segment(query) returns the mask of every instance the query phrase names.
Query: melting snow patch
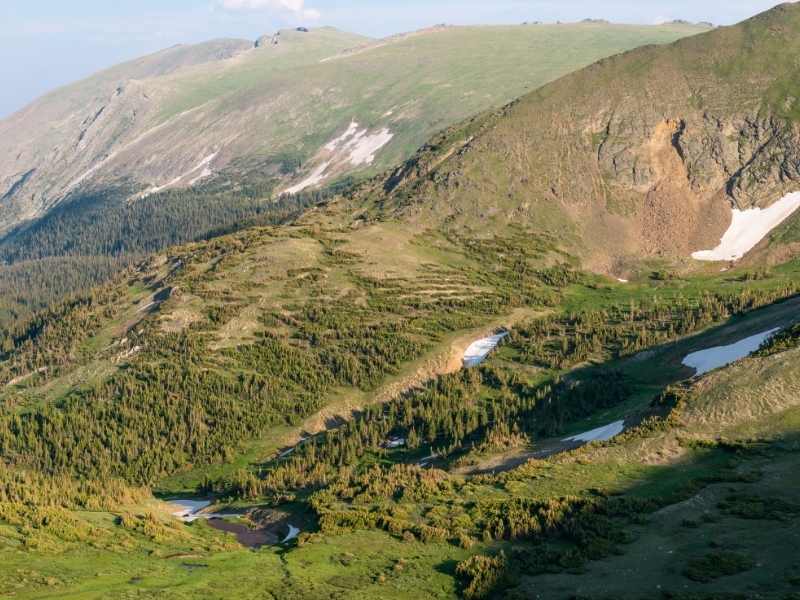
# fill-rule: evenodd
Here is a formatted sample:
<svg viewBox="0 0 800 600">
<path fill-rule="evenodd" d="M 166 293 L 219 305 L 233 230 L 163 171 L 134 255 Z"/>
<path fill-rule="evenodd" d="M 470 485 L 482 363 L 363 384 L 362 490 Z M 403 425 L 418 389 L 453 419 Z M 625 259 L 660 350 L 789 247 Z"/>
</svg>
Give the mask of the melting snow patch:
<svg viewBox="0 0 800 600">
<path fill-rule="evenodd" d="M 286 189 L 283 193 L 290 194 L 296 194 L 305 189 L 317 185 L 333 173 L 342 171 L 342 167 L 347 165 L 356 166 L 369 165 L 373 163 L 377 152 L 392 140 L 394 136 L 387 127 L 370 134 L 367 128 L 359 128 L 358 122 L 352 121 L 346 131 L 326 144 L 323 149 L 327 154 L 327 160 L 314 169 L 307 178 L 293 186 Z M 331 167 L 331 173 L 327 172 Z"/>
<path fill-rule="evenodd" d="M 182 520 L 187 521 L 195 520 L 199 512 L 211 505 L 211 502 L 207 500 L 194 500 L 182 499 L 167 502 L 176 509 L 172 514 Z"/>
<path fill-rule="evenodd" d="M 202 160 L 199 164 L 186 175 L 189 175 L 201 169 L 202 169 L 201 173 L 189 182 L 189 186 L 193 186 L 198 182 L 214 174 L 209 165 L 216 157 L 218 153 L 213 153 Z"/>
<path fill-rule="evenodd" d="M 369 135 L 368 128 L 359 128 L 358 122 L 352 121 L 347 129 L 342 135 L 325 145 L 325 150 L 332 153 L 338 151 L 342 153 L 342 158 L 355 166 L 374 163 L 376 153 L 388 143 L 394 136 L 387 127 Z"/>
<path fill-rule="evenodd" d="M 719 246 L 713 250 L 696 252 L 692 254 L 693 258 L 700 261 L 730 261 L 739 260 L 760 242 L 770 232 L 793 214 L 800 206 L 800 192 L 796 192 L 783 197 L 767 209 L 755 208 L 742 211 L 737 209 L 733 210 L 732 223 L 722 239 Z"/>
<path fill-rule="evenodd" d="M 294 525 L 288 524 L 289 532 L 287 536 L 283 539 L 281 543 L 286 543 L 298 537 L 299 533 L 300 533 L 300 529 L 293 526 Z"/>
<path fill-rule="evenodd" d="M 698 376 L 728 365 L 749 355 L 758 349 L 767 340 L 782 328 L 776 328 L 749 337 L 727 346 L 719 346 L 689 354 L 683 359 L 682 364 L 695 369 Z"/>
<path fill-rule="evenodd" d="M 162 191 L 178 184 L 178 183 L 202 169 L 201 173 L 188 182 L 188 185 L 191 186 L 203 179 L 213 175 L 213 171 L 209 167 L 210 163 L 217 157 L 218 151 L 204 158 L 194 167 L 188 171 L 165 184 L 158 186 L 152 186 L 140 195 L 140 198 L 144 198 Z"/>
<path fill-rule="evenodd" d="M 467 349 L 463 357 L 463 361 L 464 367 L 468 368 L 476 366 L 482 363 L 492 350 L 496 348 L 500 341 L 507 337 L 508 333 L 503 333 L 480 339 L 472 343 Z"/>
<path fill-rule="evenodd" d="M 358 130 L 359 124 L 352 120 L 347 130 L 339 137 L 334 139 L 324 146 L 326 151 L 332 152 L 336 151 L 339 146 L 347 140 L 355 135 Z"/>
<path fill-rule="evenodd" d="M 607 441 L 615 437 L 624 431 L 624 419 L 605 426 L 571 437 L 563 439 L 562 442 L 582 442 L 603 441 Z"/>
<path fill-rule="evenodd" d="M 387 144 L 389 143 L 394 136 L 387 127 L 374 134 L 367 135 L 365 130 L 359 133 L 349 142 L 345 148 L 349 152 L 348 161 L 355 166 L 370 164 L 374 162 L 376 153 Z"/>
<path fill-rule="evenodd" d="M 325 177 L 324 175 L 330 163 L 329 162 L 325 162 L 320 165 L 305 179 L 294 186 L 286 189 L 284 193 L 291 194 L 296 194 L 307 188 L 315 185 L 322 181 Z"/>
</svg>

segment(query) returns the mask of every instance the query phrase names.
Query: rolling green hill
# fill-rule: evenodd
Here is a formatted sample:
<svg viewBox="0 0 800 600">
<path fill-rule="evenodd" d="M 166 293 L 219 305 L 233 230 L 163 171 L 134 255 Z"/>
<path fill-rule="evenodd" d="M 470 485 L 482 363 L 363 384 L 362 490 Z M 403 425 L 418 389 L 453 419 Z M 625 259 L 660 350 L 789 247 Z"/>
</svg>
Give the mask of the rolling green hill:
<svg viewBox="0 0 800 600">
<path fill-rule="evenodd" d="M 435 132 L 480 111 L 497 106 L 602 57 L 648 43 L 665 43 L 706 30 L 701 26 L 677 24 L 649 27 L 585 23 L 553 26 L 437 28 L 377 41 L 326 28 L 309 32 L 285 31 L 259 39 L 257 45 L 235 40 L 176 47 L 112 69 L 52 93 L 0 123 L 0 230 L 5 234 L 0 245 L 0 285 L 3 296 L 0 321 L 10 324 L 58 299 L 107 280 L 115 271 L 167 246 L 207 238 L 248 224 L 273 223 L 321 198 L 319 188 L 338 190 L 358 179 L 402 163 Z M 273 198 L 285 190 L 304 192 L 276 206 Z M 53 281 L 43 275 L 56 264 L 61 275 Z"/>
<path fill-rule="evenodd" d="M 318 174 L 320 183 L 356 170 L 382 170 L 408 157 L 434 132 L 486 108 L 501 105 L 525 92 L 610 54 L 650 43 L 663 43 L 703 31 L 703 27 L 683 25 L 641 27 L 600 24 L 433 29 L 376 41 L 327 28 L 306 32 L 284 30 L 253 45 L 238 39 L 177 48 L 119 66 L 48 95 L 0 123 L 0 193 L 4 199 L 0 225 L 1 230 L 40 216 L 72 194 L 127 181 L 148 194 L 167 188 L 186 188 L 215 176 L 240 178 L 243 173 L 257 172 L 263 177 L 282 175 L 299 183 L 326 161 L 329 167 Z M 328 151 L 324 147 L 344 133 L 352 122 L 361 136 L 351 145 Z"/>
<path fill-rule="evenodd" d="M 649 47 L 608 58 L 519 99 L 500 113 L 455 129 L 411 163 L 406 177 L 390 183 L 398 188 L 384 204 L 405 218 L 487 231 L 498 230 L 510 223 L 551 230 L 573 240 L 574 247 L 591 268 L 623 277 L 632 273 L 639 258 L 667 259 L 679 265 L 691 264 L 690 254 L 716 245 L 731 222 L 731 208 L 767 207 L 798 187 L 797 152 L 800 128 L 795 111 L 797 68 L 792 59 L 800 17 L 797 6 L 785 4 L 734 27 L 725 27 L 663 47 Z M 414 170 L 418 161 L 423 166 L 421 178 Z M 427 163 L 437 165 L 429 173 Z"/>
<path fill-rule="evenodd" d="M 313 201 L 281 223 L 250 227 L 156 253 L 99 288 L 23 321 L 0 340 L 0 593 L 25 598 L 417 598 L 789 598 L 796 594 L 800 375 L 800 261 L 796 253 L 796 218 L 786 220 L 741 261 L 701 264 L 688 254 L 716 243 L 738 209 L 773 206 L 778 196 L 794 191 L 798 130 L 790 105 L 794 49 L 800 30 L 800 5 L 783 5 L 739 25 L 610 58 L 439 132 L 401 166 Z M 163 499 L 206 498 L 224 518 L 180 523 Z M 462 369 L 466 347 L 490 333 L 508 334 L 483 364 Z M 357 59 L 416 37 L 365 46 L 326 63 Z M 699 373 L 687 360 L 698 355 L 728 358 Z M 755 338 L 762 342 L 738 354 L 730 350 Z M 190 98 L 210 97 L 198 87 Z"/>
<path fill-rule="evenodd" d="M 49 94 L 0 123 L 0 227 L 0 263 L 11 265 L 0 269 L 0 321 L 10 324 L 58 299 L 106 280 L 117 270 L 167 246 L 202 239 L 249 224 L 273 223 L 319 199 L 319 188 L 340 189 L 358 178 L 378 173 L 407 159 L 435 132 L 487 108 L 498 107 L 517 96 L 605 56 L 645 44 L 667 42 L 703 31 L 706 27 L 678 24 L 651 27 L 585 23 L 554 26 L 436 28 L 377 41 L 326 28 L 309 32 L 283 31 L 252 44 L 239 40 L 176 47 L 109 70 Z M 274 197 L 286 191 L 304 192 L 276 207 Z M 53 281 L 42 275 L 56 264 L 62 276 Z"/>
</svg>

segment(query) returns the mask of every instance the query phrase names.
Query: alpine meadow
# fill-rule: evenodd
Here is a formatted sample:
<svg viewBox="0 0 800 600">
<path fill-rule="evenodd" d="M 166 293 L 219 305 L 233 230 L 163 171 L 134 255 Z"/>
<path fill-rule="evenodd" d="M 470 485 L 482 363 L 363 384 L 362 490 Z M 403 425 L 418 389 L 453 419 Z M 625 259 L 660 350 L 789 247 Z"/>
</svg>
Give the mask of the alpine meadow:
<svg viewBox="0 0 800 600">
<path fill-rule="evenodd" d="M 373 599 L 800 600 L 800 61 L 800 4 L 784 3 L 731 26 L 673 20 L 656 25 L 620 25 L 601 19 L 548 23 L 539 2 L 530 2 L 528 22 L 514 25 L 438 25 L 376 39 L 321 25 L 286 27 L 252 41 L 228 38 L 177 46 L 124 63 L 51 92 L 0 121 L 0 597 L 18 599 Z M 240 4 L 252 20 L 273 10 L 324 22 L 327 13 L 296 2 L 219 2 L 229 24 Z M 468 19 L 474 2 L 447 2 L 453 20 Z"/>
</svg>

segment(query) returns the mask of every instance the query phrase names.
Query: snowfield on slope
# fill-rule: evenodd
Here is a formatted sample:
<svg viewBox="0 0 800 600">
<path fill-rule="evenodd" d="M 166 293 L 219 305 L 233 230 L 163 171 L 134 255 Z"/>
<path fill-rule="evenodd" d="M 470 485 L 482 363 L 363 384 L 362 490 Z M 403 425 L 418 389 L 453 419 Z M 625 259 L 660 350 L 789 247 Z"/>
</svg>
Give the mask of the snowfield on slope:
<svg viewBox="0 0 800 600">
<path fill-rule="evenodd" d="M 289 194 L 297 194 L 305 189 L 316 185 L 325 179 L 325 172 L 330 164 L 329 162 L 324 162 L 315 169 L 308 177 L 292 187 L 286 189 L 284 193 Z"/>
<path fill-rule="evenodd" d="M 152 186 L 143 192 L 139 194 L 138 198 L 142 199 L 170 188 L 178 184 L 202 169 L 200 173 L 188 182 L 188 186 L 193 186 L 198 182 L 213 175 L 213 172 L 210 167 L 211 162 L 216 158 L 219 153 L 215 152 L 204 158 L 195 166 L 188 171 L 176 177 L 172 180 L 159 186 Z"/>
<path fill-rule="evenodd" d="M 562 442 L 579 442 L 608 441 L 620 434 L 624 429 L 624 420 L 620 420 L 605 426 L 574 436 L 563 439 Z"/>
<path fill-rule="evenodd" d="M 363 128 L 355 121 L 351 121 L 347 129 L 339 136 L 333 139 L 323 146 L 318 158 L 326 157 L 324 162 L 320 163 L 304 180 L 286 189 L 283 193 L 296 194 L 308 188 L 316 186 L 336 173 L 346 172 L 348 165 L 354 167 L 371 165 L 375 160 L 376 154 L 394 138 L 394 134 L 386 127 L 372 133 L 367 128 Z"/>
<path fill-rule="evenodd" d="M 473 367 L 482 363 L 486 358 L 508 334 L 509 333 L 502 333 L 477 340 L 470 345 L 465 352 L 463 358 L 463 363 L 465 368 Z"/>
<path fill-rule="evenodd" d="M 692 258 L 701 261 L 735 261 L 740 259 L 756 246 L 763 238 L 793 214 L 800 206 L 800 191 L 786 195 L 767 209 L 753 208 L 742 211 L 737 209 L 733 209 L 732 223 L 724 235 L 719 245 L 714 250 L 700 251 L 692 254 Z"/>
<path fill-rule="evenodd" d="M 682 364 L 696 370 L 696 377 L 728 365 L 749 355 L 759 349 L 762 344 L 782 329 L 778 327 L 749 337 L 730 345 L 710 348 L 689 354 L 683 359 Z"/>
</svg>

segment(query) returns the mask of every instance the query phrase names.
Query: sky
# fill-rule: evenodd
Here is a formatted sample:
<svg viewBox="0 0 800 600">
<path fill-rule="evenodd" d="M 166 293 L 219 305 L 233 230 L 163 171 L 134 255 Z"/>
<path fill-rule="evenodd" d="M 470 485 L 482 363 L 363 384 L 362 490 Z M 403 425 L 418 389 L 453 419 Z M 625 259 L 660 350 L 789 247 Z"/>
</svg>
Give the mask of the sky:
<svg viewBox="0 0 800 600">
<path fill-rule="evenodd" d="M 220 37 L 255 39 L 261 35 L 288 26 L 331 26 L 376 38 L 441 23 L 454 25 L 516 23 L 527 21 L 573 21 L 585 18 L 603 18 L 614 22 L 652 24 L 678 18 L 693 21 L 709 21 L 719 25 L 731 24 L 776 5 L 774 0 L 577 0 L 0 0 L 0 119 L 7 116 L 48 91 L 120 62 L 180 43 L 192 43 Z"/>
</svg>

